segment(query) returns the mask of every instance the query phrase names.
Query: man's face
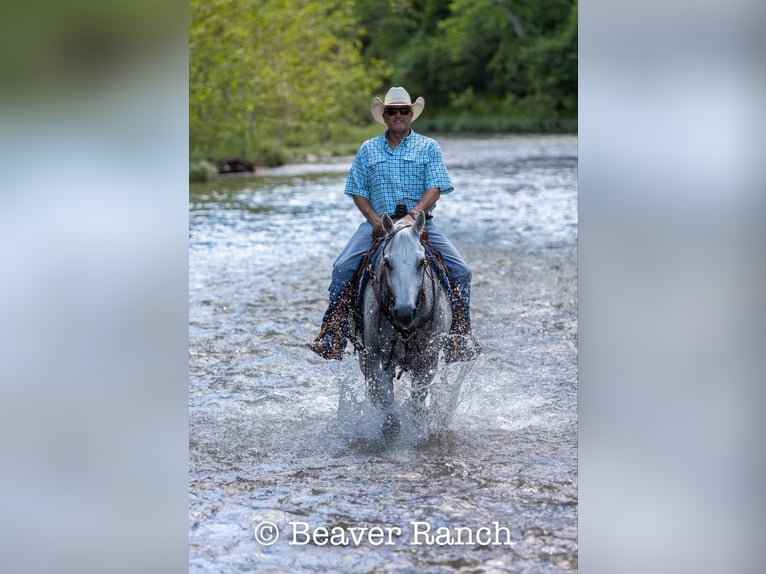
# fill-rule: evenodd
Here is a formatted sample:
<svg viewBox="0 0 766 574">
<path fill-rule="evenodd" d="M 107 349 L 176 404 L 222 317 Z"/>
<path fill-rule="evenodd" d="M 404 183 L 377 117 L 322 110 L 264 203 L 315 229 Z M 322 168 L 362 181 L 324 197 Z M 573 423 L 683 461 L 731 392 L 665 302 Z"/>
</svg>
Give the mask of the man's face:
<svg viewBox="0 0 766 574">
<path fill-rule="evenodd" d="M 383 118 L 390 132 L 397 135 L 403 135 L 408 133 L 410 128 L 410 124 L 412 120 L 412 109 L 408 106 L 387 106 L 383 112 Z M 406 114 L 404 116 L 402 112 Z M 389 114 L 394 113 L 394 115 Z"/>
</svg>

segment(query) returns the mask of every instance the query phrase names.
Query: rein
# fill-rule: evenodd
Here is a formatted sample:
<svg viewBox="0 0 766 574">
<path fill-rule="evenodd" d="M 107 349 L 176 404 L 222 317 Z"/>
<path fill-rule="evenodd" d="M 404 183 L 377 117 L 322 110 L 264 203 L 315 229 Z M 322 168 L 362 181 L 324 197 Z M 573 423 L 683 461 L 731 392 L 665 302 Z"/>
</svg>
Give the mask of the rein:
<svg viewBox="0 0 766 574">
<path fill-rule="evenodd" d="M 369 268 L 370 284 L 380 308 L 379 322 L 382 322 L 384 315 L 393 328 L 399 341 L 408 344 L 419 328 L 428 323 L 433 323 L 440 294 L 437 284 L 438 279 L 434 275 L 430 261 L 426 260 L 423 268 L 420 287 L 416 301 L 416 310 L 420 309 L 425 302 L 426 295 L 425 290 L 426 277 L 431 280 L 432 298 L 432 305 L 429 316 L 418 326 L 413 326 L 408 329 L 402 328 L 396 320 L 393 308 L 393 297 L 387 290 L 387 275 L 385 265 L 380 263 L 383 269 L 378 276 L 373 268 Z M 409 224 L 401 227 L 386 237 L 380 256 L 381 263 L 389 243 L 396 233 L 413 225 Z M 394 348 L 392 344 L 390 356 L 386 362 L 390 364 L 393 356 Z"/>
<path fill-rule="evenodd" d="M 396 332 L 399 336 L 399 339 L 406 342 L 415 334 L 416 328 L 412 327 L 408 329 L 403 328 L 397 323 L 393 309 L 394 300 L 389 291 L 384 291 L 385 297 L 380 292 L 376 292 L 376 297 L 379 303 L 381 310 L 381 314 L 385 316 Z M 425 280 L 429 267 L 424 264 L 419 292 L 416 301 L 416 310 L 422 306 L 425 301 Z M 387 285 L 387 275 L 384 268 L 380 281 L 381 292 Z M 434 300 L 439 295 L 435 288 L 435 284 L 432 281 L 432 285 Z M 433 321 L 434 310 L 432 307 L 431 314 L 426 321 Z M 373 289 L 376 290 L 375 284 L 373 281 Z M 432 273 L 428 275 L 433 279 Z"/>
</svg>

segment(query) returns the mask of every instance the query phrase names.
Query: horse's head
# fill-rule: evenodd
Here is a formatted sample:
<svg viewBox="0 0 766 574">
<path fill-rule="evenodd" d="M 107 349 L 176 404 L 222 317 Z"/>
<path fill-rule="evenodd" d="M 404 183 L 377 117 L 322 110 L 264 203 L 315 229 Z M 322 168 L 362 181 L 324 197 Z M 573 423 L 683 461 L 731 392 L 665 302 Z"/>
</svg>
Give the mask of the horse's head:
<svg viewBox="0 0 766 574">
<path fill-rule="evenodd" d="M 395 224 L 387 213 L 382 218 L 383 228 L 387 235 L 383 258 L 384 271 L 388 288 L 388 299 L 383 305 L 390 305 L 391 318 L 404 328 L 411 327 L 417 315 L 418 298 L 422 290 L 425 268 L 427 264 L 425 250 L 419 238 L 425 224 L 425 213 L 420 212 L 414 225 L 406 224 L 400 220 Z"/>
</svg>

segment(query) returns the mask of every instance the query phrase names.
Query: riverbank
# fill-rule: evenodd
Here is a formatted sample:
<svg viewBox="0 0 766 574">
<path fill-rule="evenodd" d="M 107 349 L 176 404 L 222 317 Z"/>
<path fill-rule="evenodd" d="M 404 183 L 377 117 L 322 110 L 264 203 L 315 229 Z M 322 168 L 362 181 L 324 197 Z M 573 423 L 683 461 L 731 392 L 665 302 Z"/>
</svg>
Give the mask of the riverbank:
<svg viewBox="0 0 766 574">
<path fill-rule="evenodd" d="M 190 159 L 190 181 L 195 182 L 207 181 L 218 176 L 252 175 L 260 168 L 272 168 L 288 164 L 305 163 L 311 164 L 354 155 L 362 142 L 380 134 L 383 127 L 376 123 L 372 123 L 362 126 L 348 126 L 325 142 L 293 146 L 288 146 L 275 142 L 261 142 L 256 146 L 251 146 L 243 142 L 239 145 L 215 149 L 208 154 L 192 151 Z M 577 118 L 494 117 L 482 116 L 470 117 L 442 115 L 432 118 L 419 118 L 416 131 L 430 136 L 479 135 L 562 134 L 573 135 L 577 133 Z"/>
</svg>

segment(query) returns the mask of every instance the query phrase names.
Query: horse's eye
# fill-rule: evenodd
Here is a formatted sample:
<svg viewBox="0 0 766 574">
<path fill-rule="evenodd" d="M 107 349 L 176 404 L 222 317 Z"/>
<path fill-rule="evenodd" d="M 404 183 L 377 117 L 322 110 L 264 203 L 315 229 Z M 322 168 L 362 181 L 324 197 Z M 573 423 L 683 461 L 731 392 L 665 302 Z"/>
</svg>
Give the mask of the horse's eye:
<svg viewBox="0 0 766 574">
<path fill-rule="evenodd" d="M 384 265 L 388 268 L 390 269 L 391 267 L 391 261 L 389 257 L 385 257 L 383 260 Z"/>
</svg>

